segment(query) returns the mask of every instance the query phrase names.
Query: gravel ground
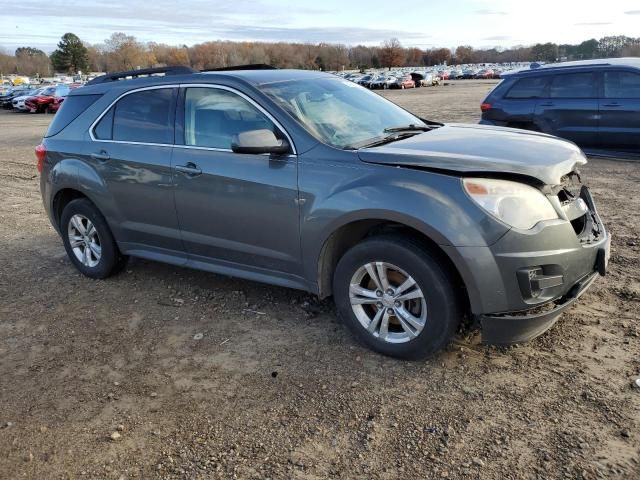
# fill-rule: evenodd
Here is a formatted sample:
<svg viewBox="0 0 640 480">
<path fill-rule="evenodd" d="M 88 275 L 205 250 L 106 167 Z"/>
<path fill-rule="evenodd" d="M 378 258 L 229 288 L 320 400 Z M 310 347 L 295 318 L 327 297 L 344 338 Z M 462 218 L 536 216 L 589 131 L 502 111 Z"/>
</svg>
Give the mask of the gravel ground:
<svg viewBox="0 0 640 480">
<path fill-rule="evenodd" d="M 357 345 L 335 317 L 332 304 L 296 291 L 133 259 L 124 273 L 103 282 L 83 278 L 66 259 L 62 243 L 51 228 L 42 208 L 33 152 L 51 116 L 0 112 L 0 468 L 0 478 L 282 478 L 305 479 L 344 478 L 514 478 L 640 478 L 640 389 L 631 385 L 640 372 L 640 223 L 640 163 L 594 160 L 583 169 L 583 180 L 591 186 L 604 219 L 613 234 L 611 275 L 598 281 L 549 333 L 526 345 L 503 350 L 479 345 L 477 333 L 458 338 L 447 351 L 428 362 L 402 362 L 376 355 Z M 389 92 L 384 95 L 416 113 L 441 121 L 478 122 L 479 104 L 491 83 L 470 81 L 441 87 Z"/>
</svg>

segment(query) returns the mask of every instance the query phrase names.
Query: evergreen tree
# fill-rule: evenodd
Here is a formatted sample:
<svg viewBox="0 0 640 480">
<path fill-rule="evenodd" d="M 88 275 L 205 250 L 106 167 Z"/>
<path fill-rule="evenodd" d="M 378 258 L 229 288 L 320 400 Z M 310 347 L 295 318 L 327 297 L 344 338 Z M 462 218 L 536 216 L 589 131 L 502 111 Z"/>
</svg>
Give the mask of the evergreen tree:
<svg viewBox="0 0 640 480">
<path fill-rule="evenodd" d="M 87 49 L 76 35 L 72 33 L 65 33 L 58 44 L 58 48 L 52 53 L 50 57 L 55 69 L 55 70 L 73 73 L 80 71 L 86 71 L 88 67 L 88 53 Z"/>
</svg>

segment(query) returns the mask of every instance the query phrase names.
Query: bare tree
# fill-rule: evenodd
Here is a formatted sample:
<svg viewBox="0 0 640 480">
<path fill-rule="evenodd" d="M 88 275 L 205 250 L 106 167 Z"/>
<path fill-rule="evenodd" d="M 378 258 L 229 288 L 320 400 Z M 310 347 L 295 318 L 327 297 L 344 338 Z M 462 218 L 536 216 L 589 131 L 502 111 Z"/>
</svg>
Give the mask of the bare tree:
<svg viewBox="0 0 640 480">
<path fill-rule="evenodd" d="M 404 63 L 405 53 L 400 42 L 396 37 L 383 42 L 379 57 L 383 67 L 389 68 L 396 66 L 400 66 Z"/>
</svg>

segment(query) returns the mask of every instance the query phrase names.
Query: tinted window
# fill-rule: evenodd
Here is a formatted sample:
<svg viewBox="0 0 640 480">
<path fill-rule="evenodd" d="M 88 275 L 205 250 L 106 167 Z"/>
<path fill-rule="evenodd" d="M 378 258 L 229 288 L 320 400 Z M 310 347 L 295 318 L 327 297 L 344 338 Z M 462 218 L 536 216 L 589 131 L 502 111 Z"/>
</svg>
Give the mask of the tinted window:
<svg viewBox="0 0 640 480">
<path fill-rule="evenodd" d="M 606 72 L 604 86 L 606 98 L 640 98 L 640 74 L 637 74 L 629 72 Z"/>
<path fill-rule="evenodd" d="M 65 128 L 79 115 L 97 100 L 102 95 L 73 95 L 66 98 L 55 115 L 45 136 L 48 137 L 55 135 Z"/>
<path fill-rule="evenodd" d="M 274 132 L 277 136 L 281 136 L 272 122 L 252 104 L 235 93 L 220 89 L 204 88 L 187 88 L 185 98 L 185 119 L 184 140 L 186 145 L 225 149 L 231 149 L 231 144 L 234 136 L 242 132 L 261 129 L 268 129 Z"/>
<path fill-rule="evenodd" d="M 171 113 L 171 107 L 173 99 L 173 89 L 165 88 L 138 92 L 127 95 L 116 103 L 113 115 L 112 140 L 121 141 L 168 144 L 173 144 L 173 123 Z"/>
<path fill-rule="evenodd" d="M 524 78 L 517 81 L 508 92 L 506 98 L 519 99 L 536 98 L 540 98 L 544 96 L 544 92 L 548 82 L 549 77 L 533 77 L 529 78 Z"/>
<path fill-rule="evenodd" d="M 592 73 L 575 73 L 571 74 L 559 75 L 555 76 L 551 84 L 550 91 L 550 97 L 555 98 L 591 98 L 595 97 L 595 75 Z"/>
<path fill-rule="evenodd" d="M 112 140 L 113 123 L 114 113 L 115 107 L 112 107 L 102 118 L 99 123 L 95 127 L 93 132 L 95 138 L 105 140 Z"/>
</svg>

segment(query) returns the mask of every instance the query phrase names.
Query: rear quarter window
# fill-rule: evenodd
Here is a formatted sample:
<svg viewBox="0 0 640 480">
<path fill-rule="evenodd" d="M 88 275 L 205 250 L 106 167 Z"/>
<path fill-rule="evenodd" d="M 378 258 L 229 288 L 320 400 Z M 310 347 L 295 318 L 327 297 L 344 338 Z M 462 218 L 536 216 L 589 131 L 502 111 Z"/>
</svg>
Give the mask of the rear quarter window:
<svg viewBox="0 0 640 480">
<path fill-rule="evenodd" d="M 99 94 L 94 94 L 92 95 L 77 95 L 67 96 L 61 105 L 59 110 L 55 115 L 44 137 L 50 137 L 58 134 L 99 98 L 102 96 Z"/>
<path fill-rule="evenodd" d="M 532 77 L 528 78 L 522 78 L 515 83 L 507 93 L 505 98 L 514 99 L 521 99 L 540 98 L 544 96 L 546 87 L 548 86 L 549 77 Z"/>
</svg>

